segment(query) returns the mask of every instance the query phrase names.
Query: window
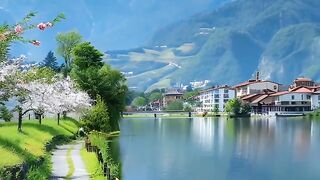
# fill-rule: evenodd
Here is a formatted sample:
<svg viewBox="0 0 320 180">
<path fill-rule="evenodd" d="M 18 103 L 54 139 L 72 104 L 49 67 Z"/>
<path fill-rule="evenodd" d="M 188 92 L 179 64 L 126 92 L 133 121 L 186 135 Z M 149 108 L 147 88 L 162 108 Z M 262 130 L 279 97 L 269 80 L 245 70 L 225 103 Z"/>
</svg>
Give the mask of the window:
<svg viewBox="0 0 320 180">
<path fill-rule="evenodd" d="M 291 99 L 294 100 L 295 98 L 294 94 L 293 96 L 292 94 Z"/>
<path fill-rule="evenodd" d="M 224 89 L 224 93 L 228 93 L 230 91 L 228 89 Z"/>
<path fill-rule="evenodd" d="M 215 98 L 219 98 L 219 94 L 215 94 L 214 97 Z"/>
<path fill-rule="evenodd" d="M 227 99 L 229 98 L 229 94 L 224 94 L 224 98 Z"/>
<path fill-rule="evenodd" d="M 224 99 L 224 103 L 227 103 L 229 99 Z"/>
<path fill-rule="evenodd" d="M 311 95 L 307 95 L 307 100 L 310 100 L 311 99 Z"/>
<path fill-rule="evenodd" d="M 320 95 L 318 95 L 318 100 L 320 100 Z"/>
<path fill-rule="evenodd" d="M 304 97 L 302 93 L 301 98 L 303 101 L 304 99 Z"/>
<path fill-rule="evenodd" d="M 296 102 L 291 102 L 291 105 L 296 105 Z"/>
<path fill-rule="evenodd" d="M 215 99 L 214 103 L 215 101 L 215 103 L 219 103 L 219 99 Z"/>
<path fill-rule="evenodd" d="M 275 89 L 273 90 L 277 90 L 277 86 L 275 84 L 273 88 Z"/>
</svg>

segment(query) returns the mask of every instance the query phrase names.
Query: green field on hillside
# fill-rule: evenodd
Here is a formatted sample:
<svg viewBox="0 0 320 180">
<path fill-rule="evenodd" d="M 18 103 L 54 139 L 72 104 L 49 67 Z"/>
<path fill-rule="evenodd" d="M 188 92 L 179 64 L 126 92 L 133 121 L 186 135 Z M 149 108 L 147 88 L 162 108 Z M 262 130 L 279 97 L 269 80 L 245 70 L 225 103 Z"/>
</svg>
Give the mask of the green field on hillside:
<svg viewBox="0 0 320 180">
<path fill-rule="evenodd" d="M 58 125 L 56 120 L 50 119 L 44 119 L 41 125 L 37 121 L 33 120 L 24 120 L 22 127 L 22 132 L 17 132 L 17 123 L 13 122 L 7 123 L 0 123 L 0 169 L 6 166 L 10 166 L 24 162 L 28 160 L 36 158 L 45 154 L 45 149 L 44 149 L 46 142 L 50 141 L 53 137 L 59 135 L 63 135 L 70 136 L 78 130 L 78 122 L 74 120 L 69 119 L 60 121 L 60 126 Z"/>
</svg>

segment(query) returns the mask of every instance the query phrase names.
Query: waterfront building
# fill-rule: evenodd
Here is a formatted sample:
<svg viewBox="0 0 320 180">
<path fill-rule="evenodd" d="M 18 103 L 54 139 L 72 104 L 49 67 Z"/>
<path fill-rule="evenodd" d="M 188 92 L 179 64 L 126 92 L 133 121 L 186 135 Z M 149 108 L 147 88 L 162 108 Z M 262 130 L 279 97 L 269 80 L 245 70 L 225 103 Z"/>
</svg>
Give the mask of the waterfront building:
<svg viewBox="0 0 320 180">
<path fill-rule="evenodd" d="M 183 93 L 182 93 L 175 89 L 171 89 L 173 90 L 169 90 L 164 94 L 163 101 L 163 106 L 165 107 L 170 103 L 178 100 L 182 100 L 183 98 Z"/>
<path fill-rule="evenodd" d="M 307 87 L 313 87 L 315 86 L 315 82 L 312 80 L 308 78 L 302 77 L 298 77 L 300 78 L 295 79 L 292 86 L 293 88 L 302 86 Z"/>
<path fill-rule="evenodd" d="M 320 98 L 320 88 L 316 87 L 308 87 L 300 86 L 289 90 L 273 93 L 260 94 L 250 97 L 252 98 L 244 97 L 244 101 L 249 102 L 252 107 L 254 114 L 267 114 L 271 115 L 282 114 L 290 114 L 298 113 L 302 114 L 313 110 L 319 108 Z"/>
<path fill-rule="evenodd" d="M 199 100 L 201 105 L 200 106 L 197 110 L 197 111 L 202 112 L 211 112 L 215 110 L 215 108 L 218 108 L 219 111 L 222 112 L 224 111 L 224 107 L 226 102 L 231 99 L 234 99 L 236 95 L 234 89 L 228 86 L 223 86 L 219 87 L 214 87 L 201 91 L 198 97 Z"/>
</svg>

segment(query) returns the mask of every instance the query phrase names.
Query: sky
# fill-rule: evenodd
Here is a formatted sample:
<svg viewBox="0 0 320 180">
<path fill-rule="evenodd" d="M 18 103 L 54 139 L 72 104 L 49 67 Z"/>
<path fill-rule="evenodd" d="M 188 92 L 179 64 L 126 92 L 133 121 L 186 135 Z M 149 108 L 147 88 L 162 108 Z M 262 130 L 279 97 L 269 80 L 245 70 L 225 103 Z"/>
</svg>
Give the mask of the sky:
<svg viewBox="0 0 320 180">
<path fill-rule="evenodd" d="M 37 31 L 32 31 L 25 34 L 25 38 L 41 40 L 41 47 L 36 47 L 26 44 L 17 43 L 13 44 L 11 52 L 12 56 L 17 56 L 20 54 L 24 54 L 28 56 L 30 61 L 41 61 L 50 50 L 55 51 L 56 47 L 55 36 L 60 32 L 65 32 L 75 30 L 82 34 L 85 40 L 90 42 L 102 51 L 127 49 L 139 47 L 145 45 L 151 38 L 155 31 L 170 24 L 188 17 L 200 12 L 212 10 L 223 0 L 0 0 L 0 22 L 15 23 L 22 19 L 28 12 L 35 11 L 39 14 L 34 18 L 33 22 L 45 22 L 52 19 L 59 13 L 64 13 L 67 19 L 57 25 L 53 28 L 43 32 Z"/>
</svg>

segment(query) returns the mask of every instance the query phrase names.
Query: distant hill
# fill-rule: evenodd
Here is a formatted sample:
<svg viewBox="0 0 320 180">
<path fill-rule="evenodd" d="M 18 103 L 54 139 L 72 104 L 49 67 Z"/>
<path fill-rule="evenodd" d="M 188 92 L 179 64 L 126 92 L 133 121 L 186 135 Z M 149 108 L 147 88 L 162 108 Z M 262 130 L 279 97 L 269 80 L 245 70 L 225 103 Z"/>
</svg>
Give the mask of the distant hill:
<svg viewBox="0 0 320 180">
<path fill-rule="evenodd" d="M 105 61 L 125 72 L 133 72 L 128 77 L 129 86 L 143 91 L 161 87 L 169 87 L 177 83 L 187 84 L 191 81 L 209 80 L 217 84 L 233 84 L 250 78 L 255 71 L 260 70 L 262 77 L 283 83 L 290 83 L 296 76 L 306 76 L 320 81 L 320 0 L 237 0 L 229 3 L 214 11 L 198 14 L 188 19 L 164 27 L 157 32 L 145 47 L 126 51 L 108 52 L 109 56 Z"/>
</svg>

